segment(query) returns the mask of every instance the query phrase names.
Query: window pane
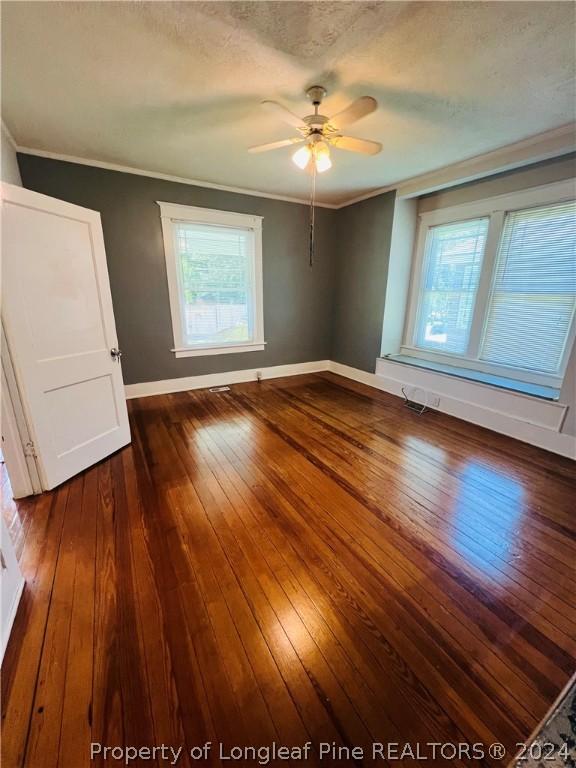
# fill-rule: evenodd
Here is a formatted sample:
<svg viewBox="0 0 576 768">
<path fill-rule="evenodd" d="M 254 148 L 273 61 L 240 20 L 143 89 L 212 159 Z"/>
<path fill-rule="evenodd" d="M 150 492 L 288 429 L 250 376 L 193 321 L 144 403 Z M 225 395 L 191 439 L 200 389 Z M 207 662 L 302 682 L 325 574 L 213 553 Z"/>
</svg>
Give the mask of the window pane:
<svg viewBox="0 0 576 768">
<path fill-rule="evenodd" d="M 187 345 L 212 343 L 219 344 L 253 341 L 253 265 L 254 237 L 251 231 L 224 227 L 176 222 L 174 226 L 176 251 L 180 272 L 184 338 Z"/>
<path fill-rule="evenodd" d="M 416 346 L 459 354 L 466 353 L 485 246 L 489 218 L 483 218 L 432 227 L 428 230 L 423 270 L 423 278 L 416 332 Z"/>
<path fill-rule="evenodd" d="M 558 373 L 576 302 L 576 202 L 563 203 L 509 213 L 506 218 L 502 237 L 498 252 L 494 282 L 480 357 L 487 361 L 545 373 Z"/>
</svg>

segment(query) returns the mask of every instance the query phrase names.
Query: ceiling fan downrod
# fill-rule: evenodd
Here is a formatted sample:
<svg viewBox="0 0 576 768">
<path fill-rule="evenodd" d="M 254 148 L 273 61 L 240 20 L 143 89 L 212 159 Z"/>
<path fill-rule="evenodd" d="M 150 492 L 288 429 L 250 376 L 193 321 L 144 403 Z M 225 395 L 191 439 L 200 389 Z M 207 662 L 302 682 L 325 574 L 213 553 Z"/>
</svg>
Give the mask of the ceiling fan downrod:
<svg viewBox="0 0 576 768">
<path fill-rule="evenodd" d="M 312 269 L 314 263 L 315 249 L 315 204 L 316 186 L 317 166 L 313 162 L 312 169 L 312 186 L 310 208 L 309 241 L 309 265 Z M 314 116 L 317 117 L 320 105 L 328 93 L 324 87 L 315 85 L 307 89 L 306 94 L 314 107 Z M 312 131 L 312 135 L 317 134 L 316 138 L 321 139 L 322 135 L 320 130 L 317 129 Z"/>
<path fill-rule="evenodd" d="M 310 205 L 309 242 L 309 265 L 312 269 L 314 263 L 315 249 L 315 206 L 316 184 L 317 168 L 315 162 L 312 166 L 312 187 Z M 306 90 L 306 94 L 314 107 L 314 115 L 318 116 L 319 108 L 328 91 L 323 86 L 312 86 Z M 319 134 L 317 138 L 321 138 L 321 132 L 317 130 L 312 133 Z"/>
<path fill-rule="evenodd" d="M 311 269 L 314 263 L 315 249 L 315 205 L 316 183 L 316 178 L 317 172 L 315 164 L 312 167 L 312 188 L 310 206 L 309 240 L 309 265 Z"/>
</svg>

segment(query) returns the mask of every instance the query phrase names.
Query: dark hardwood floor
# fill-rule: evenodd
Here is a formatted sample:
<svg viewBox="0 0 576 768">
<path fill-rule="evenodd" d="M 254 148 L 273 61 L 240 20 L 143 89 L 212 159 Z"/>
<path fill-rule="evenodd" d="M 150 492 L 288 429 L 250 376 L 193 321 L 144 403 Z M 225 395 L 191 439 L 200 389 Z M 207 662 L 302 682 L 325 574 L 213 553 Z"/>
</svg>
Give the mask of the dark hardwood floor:
<svg viewBox="0 0 576 768">
<path fill-rule="evenodd" d="M 212 742 L 211 760 L 217 764 L 218 742 L 235 746 L 314 745 L 306 764 L 337 765 L 331 754 L 317 755 L 320 742 L 364 748 L 367 759 L 342 760 L 341 764 L 369 764 L 373 742 L 409 743 L 431 758 L 430 742 L 505 744 L 508 759 L 453 757 L 429 759 L 424 765 L 504 766 L 537 724 L 576 668 L 574 463 L 435 412 L 419 417 L 392 397 L 329 373 L 235 386 L 227 394 L 198 391 L 129 401 L 133 444 L 49 494 L 14 503 L 5 476 L 3 510 L 19 554 L 27 584 L 2 670 L 3 767 L 123 765 L 119 760 L 90 759 L 90 742 L 111 746 L 192 746 Z M 131 765 L 170 765 L 160 758 L 135 760 Z M 413 759 L 390 759 L 384 765 L 416 765 Z M 177 766 L 196 765 L 183 751 Z M 244 759 L 224 764 L 258 765 Z"/>
</svg>

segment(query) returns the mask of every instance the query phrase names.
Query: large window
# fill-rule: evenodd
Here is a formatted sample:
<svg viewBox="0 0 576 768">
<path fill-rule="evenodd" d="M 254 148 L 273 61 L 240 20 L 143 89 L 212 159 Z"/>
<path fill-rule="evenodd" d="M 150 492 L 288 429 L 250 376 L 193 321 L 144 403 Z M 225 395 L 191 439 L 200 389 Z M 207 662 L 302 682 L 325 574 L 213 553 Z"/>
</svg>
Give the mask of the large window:
<svg viewBox="0 0 576 768">
<path fill-rule="evenodd" d="M 160 202 L 174 337 L 174 353 L 181 356 L 247 351 L 264 348 L 262 319 L 261 226 L 260 217 L 164 203 Z"/>
<path fill-rule="evenodd" d="M 419 357 L 537 383 L 560 384 L 574 334 L 576 300 L 576 208 L 574 184 L 563 183 L 422 215 L 404 352 Z"/>
</svg>

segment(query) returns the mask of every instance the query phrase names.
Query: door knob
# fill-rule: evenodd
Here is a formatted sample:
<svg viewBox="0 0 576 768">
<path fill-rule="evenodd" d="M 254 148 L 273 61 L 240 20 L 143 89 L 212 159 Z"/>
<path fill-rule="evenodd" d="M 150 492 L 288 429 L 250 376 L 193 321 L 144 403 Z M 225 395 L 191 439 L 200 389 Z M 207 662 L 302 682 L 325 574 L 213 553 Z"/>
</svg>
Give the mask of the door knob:
<svg viewBox="0 0 576 768">
<path fill-rule="evenodd" d="M 121 350 L 115 347 L 110 350 L 110 354 L 113 360 L 118 362 L 119 361 L 122 354 Z"/>
</svg>

